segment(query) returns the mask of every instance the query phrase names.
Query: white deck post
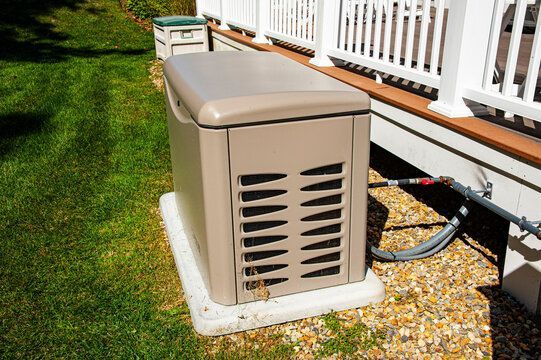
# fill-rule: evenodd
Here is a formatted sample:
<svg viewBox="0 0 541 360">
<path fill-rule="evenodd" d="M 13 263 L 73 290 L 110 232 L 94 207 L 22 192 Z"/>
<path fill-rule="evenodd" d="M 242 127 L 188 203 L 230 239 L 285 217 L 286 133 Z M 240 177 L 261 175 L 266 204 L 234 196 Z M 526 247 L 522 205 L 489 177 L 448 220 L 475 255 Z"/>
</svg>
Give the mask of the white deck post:
<svg viewBox="0 0 541 360">
<path fill-rule="evenodd" d="M 196 0 L 196 17 L 200 18 L 204 18 L 203 13 L 203 6 L 204 0 Z"/>
<path fill-rule="evenodd" d="M 336 30 L 339 19 L 339 12 L 340 0 L 317 0 L 316 23 L 315 44 L 315 56 L 310 61 L 311 64 L 321 67 L 335 66 L 328 55 L 329 50 L 335 47 L 336 37 Z"/>
<path fill-rule="evenodd" d="M 494 7 L 494 0 L 452 0 L 449 8 L 441 75 L 440 87 L 437 101 L 431 103 L 428 107 L 431 110 L 452 118 L 473 116 L 472 112 L 465 104 L 463 98 L 463 88 L 468 87 L 480 88 L 482 84 Z"/>
<path fill-rule="evenodd" d="M 221 30 L 230 30 L 230 28 L 227 24 L 227 10 L 226 6 L 228 2 L 228 0 L 220 0 L 220 23 L 221 21 L 219 28 Z"/>
<path fill-rule="evenodd" d="M 255 43 L 265 44 L 269 44 L 273 43 L 265 36 L 265 31 L 267 31 L 269 26 L 270 8 L 270 0 L 257 0 L 256 7 L 256 36 L 251 40 Z"/>
</svg>

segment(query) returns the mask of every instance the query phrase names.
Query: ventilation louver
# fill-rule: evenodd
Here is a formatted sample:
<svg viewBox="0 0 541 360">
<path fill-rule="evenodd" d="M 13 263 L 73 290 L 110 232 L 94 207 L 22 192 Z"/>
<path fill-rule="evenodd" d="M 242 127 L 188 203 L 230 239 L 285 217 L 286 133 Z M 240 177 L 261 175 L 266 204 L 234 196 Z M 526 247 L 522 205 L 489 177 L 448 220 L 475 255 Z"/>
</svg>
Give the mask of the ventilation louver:
<svg viewBox="0 0 541 360">
<path fill-rule="evenodd" d="M 300 282 L 309 281 L 304 287 L 312 287 L 315 279 L 339 275 L 343 270 L 344 207 L 345 179 L 346 175 L 344 163 L 335 163 L 305 170 L 298 173 L 266 173 L 242 175 L 238 177 L 238 189 L 242 252 L 242 289 L 256 298 L 265 298 L 279 286 L 286 292 L 287 282 L 295 278 L 293 286 L 298 287 Z M 285 200 L 293 193 L 304 201 L 294 205 Z M 301 224 L 309 229 L 296 234 L 294 230 L 295 224 Z M 296 189 L 291 186 L 298 182 L 310 184 Z M 305 212 L 309 214 L 293 220 L 291 214 L 300 214 Z M 299 177 L 296 181 L 288 181 L 293 177 Z M 292 256 L 287 256 L 290 251 Z"/>
</svg>

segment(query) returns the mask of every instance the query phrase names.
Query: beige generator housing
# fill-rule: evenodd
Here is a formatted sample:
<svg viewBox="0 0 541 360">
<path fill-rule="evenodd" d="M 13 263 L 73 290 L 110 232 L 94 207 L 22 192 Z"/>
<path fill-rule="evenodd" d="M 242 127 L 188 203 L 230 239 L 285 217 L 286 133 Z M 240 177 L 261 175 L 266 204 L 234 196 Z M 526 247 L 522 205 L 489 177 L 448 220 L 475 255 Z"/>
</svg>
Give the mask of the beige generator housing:
<svg viewBox="0 0 541 360">
<path fill-rule="evenodd" d="M 157 58 L 164 61 L 170 56 L 188 53 L 201 52 L 205 52 L 209 51 L 209 44 L 207 26 L 207 20 L 199 18 L 186 16 L 166 16 L 164 17 L 153 18 L 153 28 L 155 43 L 156 54 Z"/>
<path fill-rule="evenodd" d="M 164 67 L 174 187 L 177 205 L 200 272 L 211 299 L 219 304 L 230 305 L 364 280 L 365 273 L 365 251 L 370 118 L 367 94 L 277 54 L 262 52 L 211 52 L 170 57 Z"/>
</svg>

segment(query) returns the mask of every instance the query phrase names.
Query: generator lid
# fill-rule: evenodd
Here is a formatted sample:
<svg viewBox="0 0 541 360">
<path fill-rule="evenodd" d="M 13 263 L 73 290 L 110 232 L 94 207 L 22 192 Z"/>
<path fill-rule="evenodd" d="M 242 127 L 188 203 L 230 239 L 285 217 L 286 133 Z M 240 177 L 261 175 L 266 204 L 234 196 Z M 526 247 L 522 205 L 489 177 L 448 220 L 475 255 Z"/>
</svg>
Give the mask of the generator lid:
<svg viewBox="0 0 541 360">
<path fill-rule="evenodd" d="M 198 25 L 205 25 L 208 21 L 205 19 L 195 17 L 187 16 L 165 16 L 161 17 L 157 17 L 152 19 L 153 23 L 157 25 L 166 27 L 169 26 L 175 26 Z"/>
<path fill-rule="evenodd" d="M 367 94 L 319 72 L 276 53 L 251 51 L 233 51 L 231 52 L 217 52 L 195 53 L 169 57 L 164 66 L 164 73 L 169 89 L 173 90 L 198 124 L 203 127 L 220 128 L 255 123 L 283 121 L 291 119 L 306 119 L 351 114 L 367 113 L 370 107 L 370 100 Z"/>
</svg>

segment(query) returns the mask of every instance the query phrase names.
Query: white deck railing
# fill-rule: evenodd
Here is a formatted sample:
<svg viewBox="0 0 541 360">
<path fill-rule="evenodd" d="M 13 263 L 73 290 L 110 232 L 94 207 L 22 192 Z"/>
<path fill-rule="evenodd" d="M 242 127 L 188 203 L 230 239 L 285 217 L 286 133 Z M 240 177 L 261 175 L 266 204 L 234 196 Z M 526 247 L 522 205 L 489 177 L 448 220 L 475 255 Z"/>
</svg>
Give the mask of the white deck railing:
<svg viewBox="0 0 541 360">
<path fill-rule="evenodd" d="M 451 117 L 471 116 L 473 112 L 464 104 L 464 98 L 534 120 L 541 121 L 541 103 L 536 95 L 539 91 L 539 72 L 541 57 L 541 25 L 537 22 L 531 49 L 525 49 L 529 53 L 527 74 L 524 78 L 516 77 L 517 63 L 524 42 L 522 32 L 526 11 L 533 6 L 539 7 L 540 0 L 449 0 L 447 10 L 444 0 L 198 0 L 198 13 L 221 21 L 221 29 L 228 29 L 227 24 L 256 33 L 255 42 L 265 42 L 275 39 L 315 50 L 315 56 L 310 62 L 318 66 L 333 66 L 332 58 L 340 59 L 388 74 L 439 89 L 438 100 L 430 104 L 429 108 Z M 503 31 L 513 18 L 513 29 L 510 38 L 504 67 L 496 61 Z"/>
<path fill-rule="evenodd" d="M 264 33 L 273 38 L 311 49 L 315 49 L 315 36 L 314 32 L 315 20 L 315 12 L 316 0 L 270 0 L 270 12 L 269 27 Z"/>
<path fill-rule="evenodd" d="M 481 86 L 472 86 L 467 88 L 465 92 L 466 97 L 478 102 L 506 110 L 510 114 L 516 114 L 538 120 L 541 115 L 541 103 L 534 101 L 540 71 L 541 55 L 541 21 L 537 21 L 531 49 L 521 49 L 526 46 L 522 41 L 522 36 L 525 18 L 528 5 L 535 5 L 535 1 L 527 0 L 517 0 L 515 4 L 508 4 L 503 0 L 496 0 L 493 14 L 487 54 L 484 64 L 484 71 Z M 502 34 L 514 11 L 515 14 L 504 68 L 498 61 L 497 57 L 499 46 L 502 39 Z M 521 50 L 529 52 L 528 70 L 525 77 L 516 77 L 519 55 Z M 496 72 L 497 84 L 492 80 Z"/>
<path fill-rule="evenodd" d="M 338 37 L 338 41 L 329 51 L 329 55 L 341 59 L 379 71 L 404 78 L 433 87 L 438 89 L 440 79 L 438 70 L 444 10 L 444 0 L 438 0 L 432 4 L 430 0 L 402 0 L 398 1 L 386 0 L 348 0 L 341 3 Z M 433 33 L 429 63 L 425 64 L 429 42 L 429 27 Z M 402 41 L 405 34 L 406 40 Z"/>
<path fill-rule="evenodd" d="M 199 16 L 205 15 L 213 18 L 221 20 L 222 12 L 221 4 L 223 0 L 196 0 L 197 10 Z"/>
<path fill-rule="evenodd" d="M 246 30 L 256 32 L 256 10 L 257 0 L 229 0 L 225 3 L 227 7 L 226 11 L 227 15 L 227 23 L 234 26 L 245 29 Z"/>
</svg>

